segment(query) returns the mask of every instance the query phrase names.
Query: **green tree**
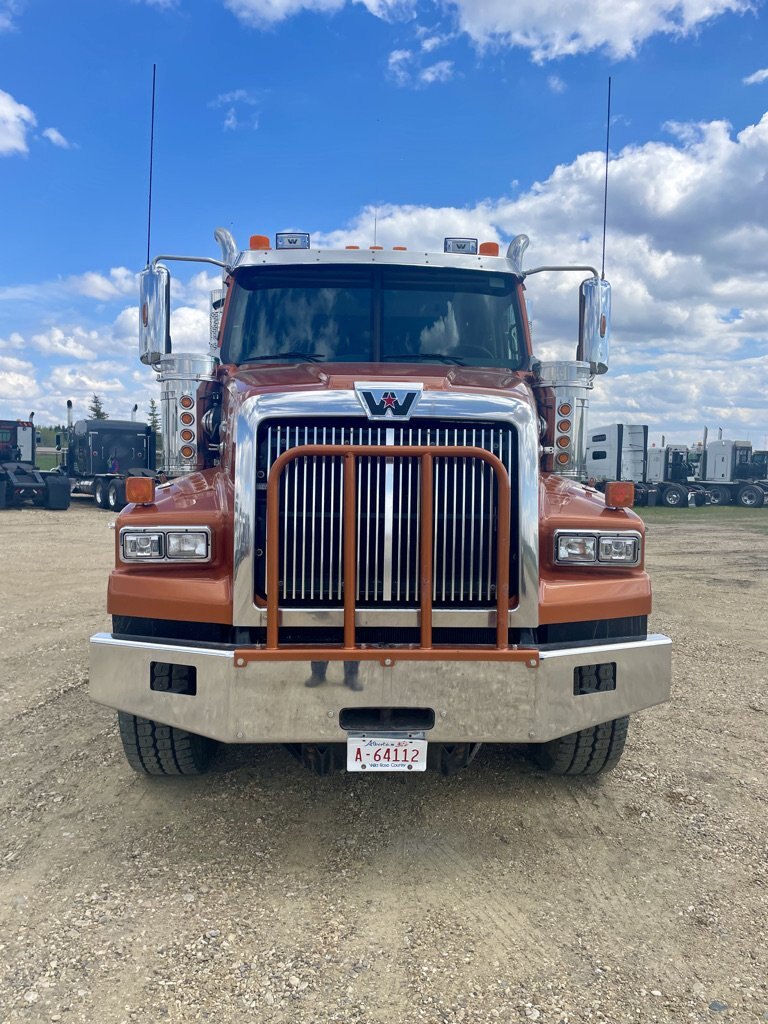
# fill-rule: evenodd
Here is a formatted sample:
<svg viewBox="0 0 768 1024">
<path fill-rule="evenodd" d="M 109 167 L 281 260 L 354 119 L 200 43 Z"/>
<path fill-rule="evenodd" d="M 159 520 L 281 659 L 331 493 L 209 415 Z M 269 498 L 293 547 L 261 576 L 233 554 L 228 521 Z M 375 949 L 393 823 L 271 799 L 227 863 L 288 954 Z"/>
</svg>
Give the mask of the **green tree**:
<svg viewBox="0 0 768 1024">
<path fill-rule="evenodd" d="M 147 423 L 155 433 L 156 439 L 156 450 L 159 455 L 162 451 L 162 443 L 160 414 L 156 400 L 152 397 L 149 402 Z"/>
<path fill-rule="evenodd" d="M 105 420 L 109 418 L 108 415 L 104 409 L 102 399 L 94 392 L 88 407 L 88 411 L 91 419 L 98 420 Z"/>
</svg>

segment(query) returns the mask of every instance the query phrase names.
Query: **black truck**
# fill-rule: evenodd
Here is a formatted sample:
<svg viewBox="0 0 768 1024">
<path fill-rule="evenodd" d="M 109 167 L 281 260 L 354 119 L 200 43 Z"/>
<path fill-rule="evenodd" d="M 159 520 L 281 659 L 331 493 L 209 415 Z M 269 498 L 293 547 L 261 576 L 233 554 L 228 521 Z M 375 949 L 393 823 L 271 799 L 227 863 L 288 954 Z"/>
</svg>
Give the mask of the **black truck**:
<svg viewBox="0 0 768 1024">
<path fill-rule="evenodd" d="M 61 472 L 41 472 L 36 465 L 37 432 L 33 421 L 34 413 L 30 413 L 29 420 L 0 420 L 0 508 L 19 507 L 28 503 L 51 510 L 66 510 L 70 503 L 70 491 L 68 478 Z"/>
<path fill-rule="evenodd" d="M 92 496 L 98 507 L 110 511 L 120 511 L 126 503 L 125 483 L 127 476 L 143 476 L 156 477 L 156 433 L 150 426 L 131 420 L 91 419 L 72 422 L 72 403 L 68 401 L 68 423 L 66 439 L 57 434 L 56 443 L 60 454 L 60 471 L 70 477 L 71 493 Z"/>
</svg>

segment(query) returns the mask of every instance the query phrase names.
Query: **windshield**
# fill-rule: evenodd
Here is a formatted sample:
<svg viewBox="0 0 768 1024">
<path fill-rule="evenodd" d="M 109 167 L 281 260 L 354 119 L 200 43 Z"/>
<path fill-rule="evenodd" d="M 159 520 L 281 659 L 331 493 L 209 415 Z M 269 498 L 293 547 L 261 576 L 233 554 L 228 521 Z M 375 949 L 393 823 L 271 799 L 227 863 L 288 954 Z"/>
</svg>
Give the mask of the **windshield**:
<svg viewBox="0 0 768 1024">
<path fill-rule="evenodd" d="M 479 366 L 525 367 L 527 358 L 514 275 L 438 268 L 338 265 L 321 267 L 306 266 L 246 268 L 237 274 L 222 342 L 222 362 L 240 364 L 277 359 L 354 362 L 420 361 Z"/>
</svg>

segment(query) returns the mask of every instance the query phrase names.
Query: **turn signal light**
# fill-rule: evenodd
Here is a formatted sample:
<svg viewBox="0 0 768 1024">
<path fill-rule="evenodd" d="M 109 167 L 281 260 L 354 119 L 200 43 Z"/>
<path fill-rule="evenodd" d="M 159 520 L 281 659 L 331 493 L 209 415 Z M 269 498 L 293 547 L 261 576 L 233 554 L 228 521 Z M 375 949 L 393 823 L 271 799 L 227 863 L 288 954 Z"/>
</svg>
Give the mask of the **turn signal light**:
<svg viewBox="0 0 768 1024">
<path fill-rule="evenodd" d="M 153 504 L 155 497 L 155 481 L 147 477 L 127 477 L 125 488 L 127 503 L 144 504 Z"/>
<path fill-rule="evenodd" d="M 634 483 L 625 481 L 611 481 L 606 484 L 605 489 L 605 501 L 607 507 L 616 508 L 632 507 L 634 503 Z"/>
</svg>

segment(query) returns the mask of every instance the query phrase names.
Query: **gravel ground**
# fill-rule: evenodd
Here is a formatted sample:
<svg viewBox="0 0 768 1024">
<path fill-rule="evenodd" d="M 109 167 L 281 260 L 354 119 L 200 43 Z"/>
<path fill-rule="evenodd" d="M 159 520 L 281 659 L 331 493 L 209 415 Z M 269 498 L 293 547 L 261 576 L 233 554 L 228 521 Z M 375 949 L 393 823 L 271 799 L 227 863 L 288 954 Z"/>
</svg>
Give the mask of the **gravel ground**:
<svg viewBox="0 0 768 1024">
<path fill-rule="evenodd" d="M 78 502 L 65 514 L 32 509 L 0 513 L 2 785 L 0 789 L 0 1022 L 46 1022 L 274 1021 L 361 1024 L 516 1021 L 552 1024 L 768 1020 L 768 795 L 766 791 L 768 512 L 748 510 L 653 510 L 648 544 L 657 600 L 652 626 L 676 639 L 673 702 L 634 716 L 625 757 L 613 773 L 597 782 L 546 780 L 516 750 L 486 746 L 470 769 L 456 777 L 336 775 L 322 780 L 304 772 L 281 747 L 228 749 L 206 778 L 152 780 L 133 775 L 122 756 L 113 713 L 88 701 L 86 637 L 109 627 L 103 604 L 114 539 L 103 512 Z"/>
</svg>

